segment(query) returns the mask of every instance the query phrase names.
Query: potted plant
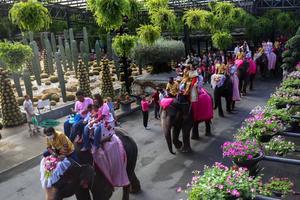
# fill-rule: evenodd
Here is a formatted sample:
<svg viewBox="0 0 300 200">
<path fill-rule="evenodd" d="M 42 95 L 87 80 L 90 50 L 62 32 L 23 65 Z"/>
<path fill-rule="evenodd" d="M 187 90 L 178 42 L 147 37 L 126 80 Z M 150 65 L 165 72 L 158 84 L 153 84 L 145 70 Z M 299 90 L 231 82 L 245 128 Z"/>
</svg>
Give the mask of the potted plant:
<svg viewBox="0 0 300 200">
<path fill-rule="evenodd" d="M 271 141 L 266 144 L 265 143 L 265 148 L 267 152 L 271 152 L 269 151 L 275 152 L 276 155 L 283 156 L 290 152 L 296 151 L 295 150 L 295 143 L 290 141 L 285 140 L 285 138 L 281 136 L 277 136 L 273 138 L 272 137 Z"/>
<path fill-rule="evenodd" d="M 274 93 L 268 101 L 267 105 L 270 106 L 274 106 L 278 109 L 287 108 L 285 107 L 289 104 L 292 104 L 300 100 L 298 99 L 300 98 L 298 98 L 294 96 L 279 96 L 275 94 Z"/>
<path fill-rule="evenodd" d="M 126 94 L 120 96 L 119 100 L 120 106 L 121 111 L 125 113 L 130 113 L 131 111 L 131 105 L 134 101 L 135 103 L 135 99 L 131 97 L 130 97 L 128 93 L 124 93 Z"/>
<path fill-rule="evenodd" d="M 204 171 L 202 176 L 199 171 L 195 171 L 191 183 L 187 184 L 191 187 L 187 190 L 189 200 L 210 199 L 223 199 L 227 200 L 232 199 L 253 199 L 258 192 L 259 188 L 261 184 L 261 177 L 253 177 L 249 176 L 249 171 L 245 168 L 239 168 L 235 166 L 230 168 L 226 166 L 221 163 L 216 163 L 211 167 L 205 166 Z"/>
<path fill-rule="evenodd" d="M 223 153 L 223 157 L 228 157 L 232 158 L 234 163 L 240 167 L 244 167 L 247 168 L 252 176 L 256 175 L 258 171 L 258 162 L 263 158 L 263 154 L 261 149 L 259 145 L 256 141 L 252 139 L 253 140 L 239 141 L 230 142 L 226 142 L 222 145 Z"/>
<path fill-rule="evenodd" d="M 285 178 L 271 177 L 269 181 L 264 185 L 262 194 L 267 196 L 271 196 L 272 194 L 272 193 L 278 197 L 282 197 L 283 195 L 287 195 L 287 194 L 292 192 L 293 185 L 294 185 L 292 181 L 291 181 L 287 178 Z"/>
</svg>

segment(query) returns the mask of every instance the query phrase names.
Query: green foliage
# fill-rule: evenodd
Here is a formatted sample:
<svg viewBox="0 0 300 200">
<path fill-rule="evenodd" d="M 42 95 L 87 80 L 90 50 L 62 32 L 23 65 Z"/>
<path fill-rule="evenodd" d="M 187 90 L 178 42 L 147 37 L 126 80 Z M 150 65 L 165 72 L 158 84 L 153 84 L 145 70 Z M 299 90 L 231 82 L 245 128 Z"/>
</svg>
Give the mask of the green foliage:
<svg viewBox="0 0 300 200">
<path fill-rule="evenodd" d="M 89 0 L 87 1 L 88 7 L 94 14 L 96 18 L 96 20 L 99 26 L 103 27 L 108 30 L 111 30 L 119 28 L 122 25 L 124 16 L 130 13 L 130 5 L 128 0 Z"/>
<path fill-rule="evenodd" d="M 153 12 L 151 13 L 150 18 L 151 22 L 156 26 L 158 26 L 162 28 L 160 29 L 169 30 L 175 30 L 176 26 L 176 16 L 173 10 L 166 8 L 160 8 Z"/>
<path fill-rule="evenodd" d="M 67 29 L 68 28 L 67 23 L 66 21 L 57 20 L 53 20 L 49 27 L 49 31 L 55 33 L 55 34 L 60 33 L 64 31 L 64 29 Z"/>
<path fill-rule="evenodd" d="M 160 37 L 161 31 L 160 27 L 151 25 L 144 25 L 137 29 L 137 33 L 139 38 L 142 43 L 149 45 L 151 45 Z"/>
<path fill-rule="evenodd" d="M 194 29 L 209 30 L 211 24 L 213 19 L 213 15 L 211 12 L 204 10 L 196 9 L 193 9 L 186 11 L 183 17 L 183 19 L 186 25 L 190 28 Z"/>
<path fill-rule="evenodd" d="M 146 0 L 145 5 L 148 10 L 150 13 L 153 12 L 157 11 L 160 8 L 168 8 L 168 6 L 169 0 Z"/>
<path fill-rule="evenodd" d="M 33 55 L 32 49 L 27 45 L 24 45 L 18 42 L 13 43 L 5 41 L 6 42 L 0 42 L 0 59 L 11 72 L 22 72 L 23 70 L 23 65 L 31 59 Z"/>
<path fill-rule="evenodd" d="M 263 186 L 265 193 L 261 193 L 264 195 L 271 196 L 272 194 L 272 192 L 277 192 L 282 194 L 285 195 L 292 192 L 294 184 L 287 178 L 283 178 L 271 177 L 269 181 L 264 185 Z"/>
<path fill-rule="evenodd" d="M 136 37 L 134 36 L 129 35 L 125 34 L 126 35 L 115 36 L 117 37 L 113 38 L 112 47 L 115 53 L 120 57 L 128 57 L 131 53 L 131 52 L 135 45 L 136 41 Z"/>
<path fill-rule="evenodd" d="M 142 5 L 141 4 L 141 3 L 136 0 L 128 0 L 129 2 L 129 9 L 128 14 L 129 18 L 133 18 L 137 16 L 141 10 Z"/>
<path fill-rule="evenodd" d="M 23 2 L 15 3 L 9 12 L 9 17 L 13 24 L 15 24 L 23 31 L 32 31 L 36 32 L 47 29 L 51 23 L 51 19 L 47 8 L 44 7 L 41 3 L 36 1 L 37 0 L 30 0 L 26 2 Z"/>
<path fill-rule="evenodd" d="M 284 12 L 280 12 L 276 17 L 276 27 L 278 28 L 278 32 L 282 34 L 283 34 L 288 31 L 291 31 L 295 25 L 295 23 L 289 14 Z"/>
<path fill-rule="evenodd" d="M 152 74 L 153 73 L 169 72 L 172 69 L 168 65 L 168 63 L 172 61 L 176 61 L 180 59 L 185 55 L 184 46 L 183 42 L 179 41 L 172 40 L 158 39 L 153 45 L 149 46 L 142 45 L 138 45 L 134 48 L 133 53 L 133 57 L 140 66 L 151 65 L 153 66 Z"/>
<path fill-rule="evenodd" d="M 230 33 L 226 32 L 218 32 L 214 34 L 213 33 L 212 39 L 213 45 L 214 47 L 222 50 L 226 50 L 227 49 L 231 46 L 232 42 L 232 37 Z"/>
<path fill-rule="evenodd" d="M 188 200 L 213 199 L 223 200 L 226 199 L 254 199 L 255 196 L 259 191 L 261 180 L 260 176 L 253 177 L 249 177 L 249 172 L 247 169 L 243 168 L 236 169 L 236 167 L 229 168 L 221 163 L 216 162 L 212 167 L 205 166 L 202 176 L 199 171 L 194 171 L 194 175 L 191 182 L 191 186 L 188 190 Z M 230 184 L 227 183 L 230 182 Z"/>
<path fill-rule="evenodd" d="M 283 137 L 279 136 L 272 138 L 270 142 L 269 142 L 265 145 L 265 149 L 269 152 L 275 152 L 276 155 L 282 156 L 294 151 L 295 151 L 295 143 L 290 141 L 285 140 Z"/>
</svg>

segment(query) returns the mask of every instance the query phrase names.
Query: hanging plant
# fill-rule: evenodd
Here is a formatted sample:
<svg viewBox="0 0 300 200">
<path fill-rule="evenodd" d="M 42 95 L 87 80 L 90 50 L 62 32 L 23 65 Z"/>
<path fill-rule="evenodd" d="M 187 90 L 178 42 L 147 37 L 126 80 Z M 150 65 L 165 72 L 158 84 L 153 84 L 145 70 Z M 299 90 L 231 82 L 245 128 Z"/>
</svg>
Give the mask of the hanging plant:
<svg viewBox="0 0 300 200">
<path fill-rule="evenodd" d="M 161 35 L 161 31 L 160 27 L 151 25 L 144 25 L 137 29 L 137 33 L 141 42 L 148 45 L 152 45 L 160 36 Z"/>
<path fill-rule="evenodd" d="M 9 11 L 9 18 L 13 24 L 17 25 L 22 31 L 31 31 L 36 32 L 47 29 L 51 23 L 51 19 L 47 8 L 44 7 L 41 3 L 36 1 L 37 0 L 28 0 L 30 1 L 15 3 L 13 6 Z"/>
<path fill-rule="evenodd" d="M 30 61 L 33 55 L 32 50 L 29 45 L 24 45 L 18 42 L 13 43 L 5 41 L 6 42 L 0 42 L 0 60 L 2 61 L 9 71 L 16 72 L 22 72 L 23 70 L 23 64 L 26 62 Z"/>
<path fill-rule="evenodd" d="M 145 5 L 149 12 L 151 13 L 156 11 L 160 8 L 168 8 L 168 6 L 169 0 L 147 0 L 145 3 Z"/>
<path fill-rule="evenodd" d="M 205 10 L 195 9 L 191 9 L 184 13 L 183 19 L 186 25 L 190 28 L 195 29 L 208 30 L 213 20 L 213 14 L 210 12 Z"/>
<path fill-rule="evenodd" d="M 221 50 L 225 50 L 229 48 L 232 44 L 232 37 L 230 33 L 226 32 L 218 32 L 214 34 L 213 33 L 212 39 L 213 45 L 214 47 L 219 49 Z"/>
<path fill-rule="evenodd" d="M 96 18 L 97 23 L 108 30 L 111 30 L 119 28 L 122 25 L 123 21 L 123 17 L 129 13 L 130 9 L 130 5 L 128 0 L 89 0 L 87 1 L 88 9 L 89 9 L 93 12 Z"/>
<path fill-rule="evenodd" d="M 113 49 L 117 56 L 118 55 L 120 57 L 128 57 L 131 53 L 131 52 L 135 45 L 136 41 L 136 38 L 137 37 L 125 34 L 117 36 L 113 39 L 112 46 Z"/>
<path fill-rule="evenodd" d="M 151 14 L 150 19 L 153 25 L 154 24 L 155 26 L 159 26 L 161 29 L 174 30 L 176 25 L 176 16 L 173 10 L 171 10 L 167 8 L 159 8 L 158 10 L 152 13 Z"/>
<path fill-rule="evenodd" d="M 136 0 L 128 0 L 129 2 L 129 8 L 128 15 L 131 19 L 132 18 L 138 15 L 141 9 L 141 5 L 142 7 L 141 3 Z"/>
</svg>

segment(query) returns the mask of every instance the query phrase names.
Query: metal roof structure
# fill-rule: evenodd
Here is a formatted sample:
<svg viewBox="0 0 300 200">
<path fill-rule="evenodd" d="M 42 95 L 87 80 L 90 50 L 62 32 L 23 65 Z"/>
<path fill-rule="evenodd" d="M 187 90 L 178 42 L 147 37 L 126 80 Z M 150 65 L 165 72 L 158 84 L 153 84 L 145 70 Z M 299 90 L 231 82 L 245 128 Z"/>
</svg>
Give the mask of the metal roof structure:
<svg viewBox="0 0 300 200">
<path fill-rule="evenodd" d="M 92 15 L 87 9 L 87 4 L 86 0 L 38 0 L 43 3 L 49 10 L 53 18 L 54 19 L 78 22 L 89 23 L 95 23 Z M 263 10 L 275 8 L 286 10 L 300 10 L 300 0 L 219 0 L 222 1 L 231 2 L 235 4 L 239 7 L 241 7 L 248 11 L 253 13 L 257 13 Z M 214 0 L 169 0 L 169 6 L 177 11 L 184 10 L 191 8 L 206 8 L 208 3 Z M 7 16 L 9 8 L 17 1 L 13 0 L 0 0 L 0 16 Z M 146 0 L 144 0 L 137 0 L 142 2 Z"/>
</svg>

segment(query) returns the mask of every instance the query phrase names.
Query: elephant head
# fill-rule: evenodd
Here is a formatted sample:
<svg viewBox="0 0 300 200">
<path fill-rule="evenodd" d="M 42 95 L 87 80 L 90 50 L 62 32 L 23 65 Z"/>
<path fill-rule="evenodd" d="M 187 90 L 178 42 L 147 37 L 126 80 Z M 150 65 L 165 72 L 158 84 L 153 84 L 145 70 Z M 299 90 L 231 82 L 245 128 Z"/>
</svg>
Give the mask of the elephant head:
<svg viewBox="0 0 300 200">
<path fill-rule="evenodd" d="M 92 166 L 88 165 L 84 165 L 72 164 L 72 165 L 61 177 L 59 181 L 54 184 L 52 188 L 50 188 L 46 189 L 46 199 L 49 200 L 61 200 L 68 197 L 72 196 L 75 194 L 78 200 L 90 200 L 90 198 L 86 198 L 86 193 L 88 192 L 88 188 L 92 187 L 94 181 L 95 175 L 95 171 Z"/>
<path fill-rule="evenodd" d="M 176 99 L 167 109 L 163 110 L 162 109 L 161 117 L 161 121 L 162 127 L 168 147 L 169 150 L 171 154 L 175 154 L 173 150 L 173 145 L 174 144 L 177 149 L 181 148 L 185 152 L 190 150 L 190 133 L 191 129 L 193 126 L 193 121 L 191 111 L 190 103 L 184 102 L 186 103 L 179 103 Z M 181 130 L 182 130 L 183 138 L 183 144 L 179 139 L 179 135 Z M 173 138 L 172 138 L 171 133 L 172 130 L 173 134 Z M 172 140 L 173 139 L 173 143 L 172 145 Z"/>
</svg>

